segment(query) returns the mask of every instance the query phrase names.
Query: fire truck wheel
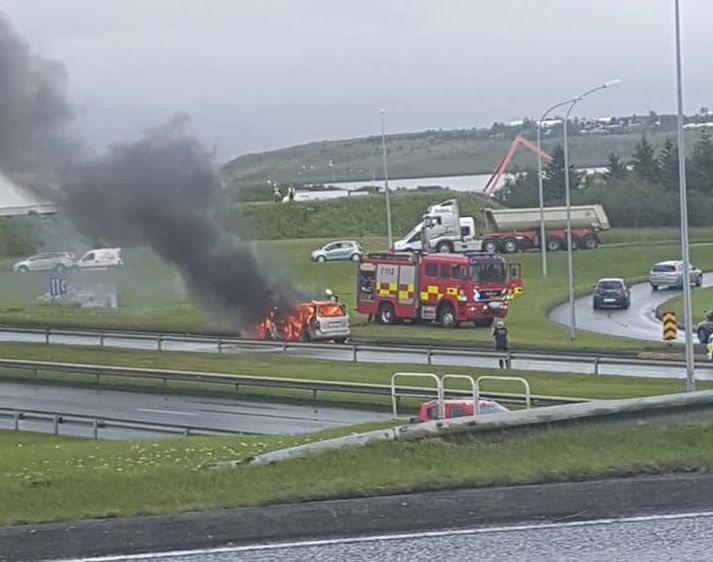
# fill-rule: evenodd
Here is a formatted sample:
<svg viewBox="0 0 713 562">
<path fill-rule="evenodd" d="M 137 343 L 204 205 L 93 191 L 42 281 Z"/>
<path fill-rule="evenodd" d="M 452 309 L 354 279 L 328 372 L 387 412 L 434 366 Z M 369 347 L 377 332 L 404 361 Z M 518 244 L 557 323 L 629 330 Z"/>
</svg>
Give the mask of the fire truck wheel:
<svg viewBox="0 0 713 562">
<path fill-rule="evenodd" d="M 443 305 L 439 312 L 438 318 L 441 325 L 445 328 L 454 328 L 457 324 L 454 311 L 451 305 Z"/>
<path fill-rule="evenodd" d="M 452 253 L 453 251 L 453 247 L 451 243 L 446 241 L 443 241 L 438 244 L 436 249 L 438 253 Z"/>
<path fill-rule="evenodd" d="M 385 302 L 380 305 L 378 311 L 378 319 L 379 323 L 387 325 L 395 323 L 395 315 L 393 306 L 391 303 Z"/>
</svg>

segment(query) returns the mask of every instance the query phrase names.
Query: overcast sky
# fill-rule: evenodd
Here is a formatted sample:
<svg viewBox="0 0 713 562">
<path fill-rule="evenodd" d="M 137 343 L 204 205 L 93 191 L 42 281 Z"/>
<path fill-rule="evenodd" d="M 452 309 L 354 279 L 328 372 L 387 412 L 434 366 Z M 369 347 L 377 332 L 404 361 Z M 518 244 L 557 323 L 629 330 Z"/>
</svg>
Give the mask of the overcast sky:
<svg viewBox="0 0 713 562">
<path fill-rule="evenodd" d="M 624 80 L 617 88 L 600 92 L 580 104 L 578 114 L 592 116 L 675 111 L 673 0 L 60 0 L 0 0 L 0 9 L 40 54 L 63 61 L 68 71 L 70 96 L 80 111 L 78 125 L 84 137 L 96 146 L 128 138 L 182 110 L 193 117 L 193 130 L 225 159 L 239 154 L 311 141 L 369 135 L 380 131 L 379 108 L 387 108 L 387 129 L 391 132 L 480 126 L 540 114 L 546 107 L 614 77 Z M 711 67 L 713 0 L 682 0 L 684 38 L 685 110 L 713 105 L 713 74 Z"/>
</svg>

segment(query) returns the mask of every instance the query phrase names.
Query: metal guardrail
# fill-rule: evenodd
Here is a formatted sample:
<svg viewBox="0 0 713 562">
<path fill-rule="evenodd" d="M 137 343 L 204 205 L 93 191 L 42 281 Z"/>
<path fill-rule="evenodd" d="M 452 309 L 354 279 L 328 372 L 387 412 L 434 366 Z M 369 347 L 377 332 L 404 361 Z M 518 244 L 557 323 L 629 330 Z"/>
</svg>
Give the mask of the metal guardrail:
<svg viewBox="0 0 713 562">
<path fill-rule="evenodd" d="M 42 410 L 20 409 L 5 407 L 0 407 L 0 418 L 10 418 L 14 431 L 21 431 L 21 422 L 38 422 L 51 423 L 53 427 L 53 434 L 60 435 L 60 425 L 77 425 L 90 427 L 94 438 L 98 440 L 100 429 L 109 427 L 150 431 L 156 433 L 167 433 L 189 435 L 244 434 L 244 432 L 222 428 L 215 428 L 163 422 L 135 420 L 102 416 L 88 415 Z"/>
<path fill-rule="evenodd" d="M 161 380 L 165 386 L 170 381 L 179 381 L 234 386 L 236 391 L 243 387 L 265 387 L 269 388 L 303 390 L 311 392 L 313 398 L 317 398 L 319 392 L 380 396 L 389 397 L 392 392 L 391 384 L 378 384 L 253 376 L 235 374 L 155 369 L 35 361 L 0 359 L 0 369 L 18 370 L 30 372 L 35 379 L 42 373 L 84 374 L 96 377 L 96 384 L 101 387 L 101 377 L 118 377 Z M 527 402 L 525 396 L 515 393 L 490 392 L 481 394 L 482 398 L 487 398 L 510 404 L 523 405 Z M 574 398 L 532 395 L 531 400 L 534 405 L 545 406 L 582 402 L 587 400 Z M 471 390 L 451 389 L 445 392 L 447 398 L 471 397 Z M 405 391 L 423 393 L 423 387 L 399 387 Z M 435 388 L 432 397 L 438 397 Z"/>
<path fill-rule="evenodd" d="M 101 330 L 73 330 L 49 328 L 26 328 L 0 327 L 0 333 L 22 333 L 42 335 L 45 343 L 52 343 L 52 336 L 94 338 L 99 346 L 105 346 L 111 340 L 128 340 L 150 342 L 155 342 L 156 350 L 163 351 L 167 343 L 194 344 L 203 344 L 215 348 L 219 354 L 228 346 L 238 347 L 244 349 L 280 349 L 285 352 L 291 349 L 305 349 L 324 350 L 347 349 L 351 351 L 352 362 L 359 362 L 359 352 L 381 352 L 400 353 L 425 356 L 427 364 L 432 365 L 435 356 L 466 357 L 548 362 L 588 364 L 592 365 L 592 374 L 598 375 L 602 366 L 624 366 L 685 368 L 684 360 L 666 359 L 645 359 L 595 353 L 568 353 L 537 351 L 511 351 L 506 353 L 458 347 L 439 346 L 385 345 L 352 343 L 342 344 L 265 341 L 245 338 L 169 333 L 140 332 Z M 696 363 L 696 369 L 713 370 L 713 364 L 700 361 Z"/>
</svg>

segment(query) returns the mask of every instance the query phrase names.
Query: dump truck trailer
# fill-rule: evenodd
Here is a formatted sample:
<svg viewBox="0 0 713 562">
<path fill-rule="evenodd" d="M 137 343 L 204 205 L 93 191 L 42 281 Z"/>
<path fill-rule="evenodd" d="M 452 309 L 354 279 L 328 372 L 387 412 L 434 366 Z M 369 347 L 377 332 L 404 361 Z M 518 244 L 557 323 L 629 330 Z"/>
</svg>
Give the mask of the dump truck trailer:
<svg viewBox="0 0 713 562">
<path fill-rule="evenodd" d="M 532 208 L 508 209 L 497 209 L 487 208 L 482 210 L 484 229 L 478 236 L 484 251 L 501 251 L 507 253 L 541 247 L 540 225 L 541 215 L 539 206 Z M 607 216 L 601 205 L 570 206 L 573 249 L 596 249 L 600 243 L 599 232 L 610 228 Z M 546 247 L 549 252 L 567 248 L 567 218 L 566 207 L 545 207 L 544 212 L 544 220 L 546 235 Z"/>
</svg>

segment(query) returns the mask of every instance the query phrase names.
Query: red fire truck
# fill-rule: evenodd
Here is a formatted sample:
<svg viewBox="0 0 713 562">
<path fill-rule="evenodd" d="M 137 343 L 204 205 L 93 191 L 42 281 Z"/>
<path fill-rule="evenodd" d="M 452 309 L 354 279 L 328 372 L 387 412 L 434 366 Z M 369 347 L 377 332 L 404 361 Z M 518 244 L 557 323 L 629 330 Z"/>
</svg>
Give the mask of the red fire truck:
<svg viewBox="0 0 713 562">
<path fill-rule="evenodd" d="M 495 317 L 506 317 L 510 299 L 521 292 L 522 285 L 520 263 L 506 263 L 500 254 L 481 252 L 467 252 L 462 254 L 431 254 L 403 253 L 371 254 L 361 260 L 358 270 L 357 301 L 356 311 L 366 314 L 383 324 L 392 324 L 402 320 L 419 321 L 436 321 L 445 327 L 457 327 L 463 322 L 473 322 L 475 326 L 490 326 Z"/>
</svg>

